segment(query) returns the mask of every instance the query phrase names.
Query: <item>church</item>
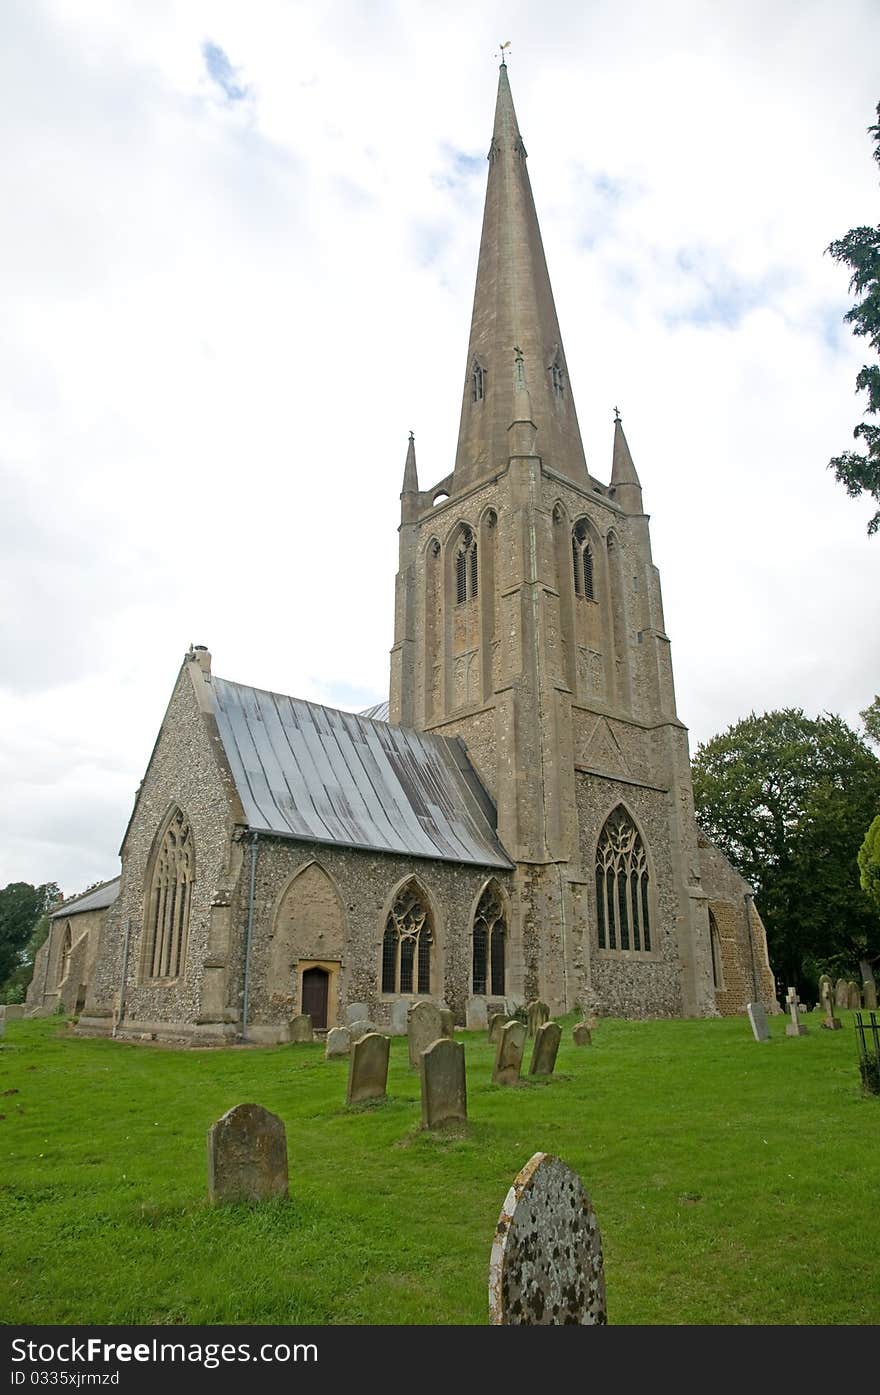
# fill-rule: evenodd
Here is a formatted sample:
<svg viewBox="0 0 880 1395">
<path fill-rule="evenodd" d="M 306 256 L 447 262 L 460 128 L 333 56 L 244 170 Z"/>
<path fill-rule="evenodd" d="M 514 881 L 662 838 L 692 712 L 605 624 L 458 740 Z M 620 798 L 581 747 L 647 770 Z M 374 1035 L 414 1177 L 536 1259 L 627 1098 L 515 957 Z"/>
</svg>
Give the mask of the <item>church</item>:
<svg viewBox="0 0 880 1395">
<path fill-rule="evenodd" d="M 27 1000 L 34 1010 L 78 1010 L 78 1032 L 199 1043 L 286 1042 L 292 1016 L 307 1012 L 318 1030 L 340 1022 L 347 1003 L 363 1003 L 379 1028 L 400 1024 L 400 1005 L 422 997 L 450 1007 L 459 1026 L 484 1026 L 488 1003 L 545 999 L 553 1012 L 641 1017 L 739 1014 L 750 1000 L 776 1007 L 765 934 L 748 885 L 702 834 L 695 820 L 686 728 L 677 716 L 670 651 L 639 478 L 618 416 L 607 484 L 588 470 L 507 70 L 501 63 L 456 456 L 446 477 L 422 489 L 411 436 L 403 471 L 389 703 L 356 715 L 219 677 L 204 646 L 186 653 L 122 842 L 120 878 L 56 909 Z"/>
</svg>

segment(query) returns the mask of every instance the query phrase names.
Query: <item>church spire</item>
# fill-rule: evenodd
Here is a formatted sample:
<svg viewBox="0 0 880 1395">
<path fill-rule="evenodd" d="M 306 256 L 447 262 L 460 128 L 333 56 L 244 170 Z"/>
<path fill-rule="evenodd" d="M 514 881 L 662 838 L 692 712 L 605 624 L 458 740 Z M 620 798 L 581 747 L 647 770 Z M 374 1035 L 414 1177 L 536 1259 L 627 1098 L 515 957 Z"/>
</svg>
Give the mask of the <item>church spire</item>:
<svg viewBox="0 0 880 1395">
<path fill-rule="evenodd" d="M 418 493 L 419 489 L 415 452 L 414 433 L 410 431 L 403 479 L 402 494 Z"/>
<path fill-rule="evenodd" d="M 616 499 L 628 513 L 641 514 L 643 510 L 641 488 L 639 479 L 623 429 L 622 420 L 617 408 L 615 408 L 614 437 L 611 478 L 610 483 Z"/>
<path fill-rule="evenodd" d="M 456 491 L 501 468 L 509 457 L 507 430 L 522 414 L 515 399 L 517 379 L 510 369 L 514 355 L 520 356 L 529 386 L 533 421 L 537 434 L 535 448 L 549 466 L 583 486 L 587 481 L 587 469 L 532 192 L 526 166 L 526 154 L 512 99 L 506 64 L 501 62 L 489 168 L 453 487 Z"/>
</svg>

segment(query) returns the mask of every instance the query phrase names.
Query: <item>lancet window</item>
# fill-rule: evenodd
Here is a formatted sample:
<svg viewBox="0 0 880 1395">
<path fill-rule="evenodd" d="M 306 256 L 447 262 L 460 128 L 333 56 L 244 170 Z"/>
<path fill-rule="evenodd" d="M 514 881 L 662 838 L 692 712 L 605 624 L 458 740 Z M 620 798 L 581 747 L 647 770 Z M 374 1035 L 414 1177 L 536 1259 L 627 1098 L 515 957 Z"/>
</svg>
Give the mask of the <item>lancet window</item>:
<svg viewBox="0 0 880 1395">
<path fill-rule="evenodd" d="M 185 947 L 194 877 L 194 847 L 190 824 L 182 810 L 176 809 L 169 820 L 155 860 L 147 908 L 146 977 L 154 979 L 171 979 L 179 977 L 185 959 Z"/>
<path fill-rule="evenodd" d="M 595 600 L 593 562 L 593 557 L 586 520 L 582 519 L 575 525 L 572 535 L 572 557 L 575 593 L 588 599 Z"/>
<path fill-rule="evenodd" d="M 426 897 L 417 884 L 410 881 L 396 896 L 387 920 L 383 938 L 382 959 L 382 993 L 426 994 L 431 992 L 431 969 L 433 938 L 432 918 Z"/>
<path fill-rule="evenodd" d="M 456 552 L 455 561 L 456 603 L 461 604 L 476 597 L 478 593 L 478 563 L 477 542 L 470 528 L 465 527 L 462 532 Z"/>
<path fill-rule="evenodd" d="M 564 396 L 564 391 L 565 373 L 558 356 L 550 366 L 551 383 L 554 394 L 559 397 Z"/>
<path fill-rule="evenodd" d="M 483 400 L 485 389 L 485 370 L 475 358 L 471 372 L 471 394 L 472 402 L 476 403 Z"/>
<path fill-rule="evenodd" d="M 651 948 L 649 873 L 643 841 L 630 816 L 622 806 L 618 806 L 607 819 L 598 842 L 596 864 L 596 891 L 599 947 L 603 949 L 649 952 Z"/>
<path fill-rule="evenodd" d="M 504 904 L 497 887 L 490 884 L 483 892 L 474 917 L 473 934 L 473 995 L 483 995 L 489 992 L 494 995 L 505 995 L 505 983 L 507 922 Z"/>
</svg>

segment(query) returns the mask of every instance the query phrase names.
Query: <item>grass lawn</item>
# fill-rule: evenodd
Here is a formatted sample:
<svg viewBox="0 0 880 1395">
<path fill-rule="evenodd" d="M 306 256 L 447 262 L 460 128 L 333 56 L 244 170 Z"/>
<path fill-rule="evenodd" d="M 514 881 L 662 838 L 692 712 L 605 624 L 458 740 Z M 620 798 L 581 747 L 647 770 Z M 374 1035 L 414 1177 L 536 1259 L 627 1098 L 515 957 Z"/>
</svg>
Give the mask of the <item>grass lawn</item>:
<svg viewBox="0 0 880 1395">
<path fill-rule="evenodd" d="M 880 1322 L 876 1217 L 880 1099 L 862 1096 L 851 1013 L 842 1012 L 845 1031 L 826 1033 L 813 1013 L 807 1038 L 785 1039 L 785 1017 L 771 1019 L 772 1041 L 755 1044 L 746 1019 L 646 1022 L 602 1021 L 591 1048 L 574 1048 L 568 1018 L 554 1079 L 505 1088 L 490 1085 L 492 1054 L 483 1034 L 457 1033 L 466 1046 L 470 1121 L 462 1137 L 421 1133 L 418 1077 L 408 1069 L 405 1038 L 393 1040 L 387 1102 L 353 1111 L 344 1108 L 347 1060 L 324 1062 L 323 1046 L 181 1051 L 73 1038 L 59 1019 L 8 1022 L 0 1053 L 0 1315 L 2 1323 L 485 1324 L 488 1262 L 495 1222 L 513 1176 L 535 1151 L 555 1152 L 580 1173 L 597 1213 L 605 1250 L 609 1323 L 620 1324 L 864 1324 Z M 205 1131 L 225 1110 L 240 1102 L 258 1102 L 283 1117 L 287 1132 L 292 1199 L 259 1207 L 210 1208 L 206 1201 Z"/>
</svg>

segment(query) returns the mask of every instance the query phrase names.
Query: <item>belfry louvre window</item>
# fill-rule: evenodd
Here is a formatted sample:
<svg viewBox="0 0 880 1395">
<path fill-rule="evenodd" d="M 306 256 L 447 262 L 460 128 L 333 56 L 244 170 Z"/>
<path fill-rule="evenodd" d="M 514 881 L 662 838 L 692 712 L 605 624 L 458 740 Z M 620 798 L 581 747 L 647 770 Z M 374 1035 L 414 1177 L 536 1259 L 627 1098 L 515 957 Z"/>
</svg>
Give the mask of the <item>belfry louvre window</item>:
<svg viewBox="0 0 880 1395">
<path fill-rule="evenodd" d="M 559 397 L 564 396 L 564 370 L 558 358 L 556 358 L 550 366 L 551 382 L 554 394 Z"/>
<path fill-rule="evenodd" d="M 456 603 L 461 604 L 476 597 L 478 593 L 478 565 L 477 542 L 470 528 L 464 528 L 456 553 L 455 559 Z"/>
<path fill-rule="evenodd" d="M 649 876 L 644 843 L 630 816 L 622 806 L 618 806 L 607 819 L 598 842 L 596 866 L 596 889 L 599 948 L 615 950 L 651 951 Z"/>
<path fill-rule="evenodd" d="M 147 937 L 146 976 L 155 979 L 177 978 L 180 974 L 184 958 L 194 872 L 194 846 L 189 822 L 182 810 L 176 809 L 170 818 L 156 857 L 147 907 Z"/>
<path fill-rule="evenodd" d="M 382 961 L 382 993 L 425 994 L 431 992 L 431 960 L 433 933 L 430 911 L 425 898 L 417 884 L 409 882 L 396 897 L 388 917 L 383 938 Z"/>
<path fill-rule="evenodd" d="M 503 902 L 497 888 L 489 884 L 482 895 L 474 917 L 473 936 L 473 995 L 484 995 L 488 991 L 495 995 L 503 995 L 505 991 L 505 968 L 507 925 Z"/>
<path fill-rule="evenodd" d="M 475 358 L 472 368 L 471 375 L 471 400 L 475 403 L 483 400 L 485 389 L 485 371 Z"/>
<path fill-rule="evenodd" d="M 593 555 L 588 539 L 588 528 L 585 520 L 581 519 L 575 526 L 572 535 L 572 556 L 575 593 L 591 600 L 595 599 L 593 572 Z"/>
</svg>

